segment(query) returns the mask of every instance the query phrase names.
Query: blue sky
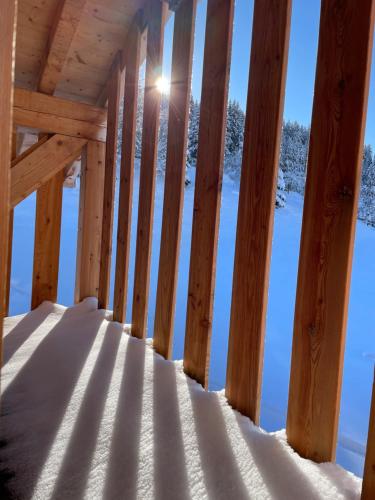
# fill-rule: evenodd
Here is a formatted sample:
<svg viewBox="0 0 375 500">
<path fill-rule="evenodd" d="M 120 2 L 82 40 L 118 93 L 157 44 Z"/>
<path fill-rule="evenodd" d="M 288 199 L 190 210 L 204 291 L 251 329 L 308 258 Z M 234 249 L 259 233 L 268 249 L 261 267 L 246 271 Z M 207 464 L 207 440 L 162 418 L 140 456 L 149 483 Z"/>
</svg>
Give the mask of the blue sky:
<svg viewBox="0 0 375 500">
<path fill-rule="evenodd" d="M 295 120 L 306 125 L 310 124 L 312 105 L 319 26 L 320 0 L 294 0 L 293 4 L 287 80 L 284 113 L 285 119 Z M 253 0 L 236 0 L 233 39 L 229 97 L 238 101 L 245 110 L 248 78 L 253 5 Z M 193 67 L 192 90 L 193 96 L 199 100 L 201 89 L 204 42 L 207 0 L 202 0 L 198 3 Z M 373 58 L 366 132 L 366 143 L 370 143 L 375 147 L 375 57 Z M 164 74 L 170 76 L 171 53 L 173 34 L 173 16 L 166 27 L 164 66 Z"/>
</svg>

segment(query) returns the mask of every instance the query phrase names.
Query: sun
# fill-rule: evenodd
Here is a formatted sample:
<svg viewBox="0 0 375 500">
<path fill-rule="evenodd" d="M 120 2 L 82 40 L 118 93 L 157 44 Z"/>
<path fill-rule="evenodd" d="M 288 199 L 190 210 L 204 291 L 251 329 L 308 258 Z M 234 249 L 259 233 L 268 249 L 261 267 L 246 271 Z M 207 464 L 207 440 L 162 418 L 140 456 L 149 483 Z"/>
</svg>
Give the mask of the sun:
<svg viewBox="0 0 375 500">
<path fill-rule="evenodd" d="M 169 79 L 163 76 L 162 76 L 158 78 L 156 82 L 156 87 L 159 92 L 164 95 L 169 95 L 170 89 L 170 83 Z"/>
</svg>

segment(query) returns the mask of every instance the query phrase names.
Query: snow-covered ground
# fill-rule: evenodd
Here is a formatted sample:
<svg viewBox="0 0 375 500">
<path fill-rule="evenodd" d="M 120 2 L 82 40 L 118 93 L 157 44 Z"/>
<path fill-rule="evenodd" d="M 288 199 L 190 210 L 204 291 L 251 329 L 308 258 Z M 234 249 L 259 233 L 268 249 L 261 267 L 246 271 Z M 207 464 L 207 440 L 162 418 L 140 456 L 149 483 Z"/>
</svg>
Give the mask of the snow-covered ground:
<svg viewBox="0 0 375 500">
<path fill-rule="evenodd" d="M 198 384 L 183 374 L 181 362 L 167 361 L 155 353 L 149 345 L 124 333 L 122 325 L 108 321 L 105 311 L 97 309 L 97 299 L 90 298 L 69 309 L 46 302 L 27 315 L 9 318 L 5 321 L 4 364 L 2 376 L 2 399 L 0 463 L 0 497 L 4 499 L 61 500 L 138 498 L 143 500 L 208 499 L 238 500 L 253 499 L 359 500 L 362 481 L 334 464 L 317 464 L 299 457 L 287 444 L 284 432 L 266 433 L 229 407 L 223 392 L 207 392 Z"/>
<path fill-rule="evenodd" d="M 375 261 L 374 257 L 375 241 L 375 230 L 358 221 L 357 228 L 345 361 L 343 391 L 339 433 L 338 462 L 358 475 L 362 474 L 375 355 Z M 300 195 L 288 193 L 286 207 L 276 210 L 266 339 L 261 424 L 266 430 L 275 431 L 285 427 L 296 281 L 303 200 Z M 210 378 L 210 388 L 216 390 L 221 389 L 225 382 L 232 274 L 238 197 L 238 183 L 225 176 L 223 186 L 212 343 Z M 11 303 L 11 315 L 29 311 L 32 265 L 32 256 L 35 210 L 35 197 L 31 196 L 16 208 Z M 69 306 L 73 301 L 77 223 L 79 189 L 65 189 L 64 195 L 59 292 L 58 302 Z M 194 189 L 192 184 L 186 188 L 175 326 L 174 359 L 182 359 L 183 350 L 192 214 Z M 163 177 L 159 176 L 157 182 L 151 279 L 149 333 L 152 337 L 163 197 Z M 130 321 L 135 246 L 133 230 L 127 321 Z M 138 188 L 138 169 L 135 176 L 135 191 L 133 213 L 133 229 L 136 223 Z"/>
</svg>

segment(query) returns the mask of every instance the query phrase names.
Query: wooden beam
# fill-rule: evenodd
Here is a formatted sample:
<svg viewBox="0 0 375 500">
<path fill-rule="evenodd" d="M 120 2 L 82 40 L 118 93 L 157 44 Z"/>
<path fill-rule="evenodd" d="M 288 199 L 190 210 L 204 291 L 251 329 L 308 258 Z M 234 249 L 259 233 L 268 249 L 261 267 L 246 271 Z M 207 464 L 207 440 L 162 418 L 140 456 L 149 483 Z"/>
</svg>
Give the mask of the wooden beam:
<svg viewBox="0 0 375 500">
<path fill-rule="evenodd" d="M 158 134 L 161 96 L 155 85 L 157 79 L 161 76 L 164 38 L 164 27 L 168 10 L 168 5 L 165 1 L 152 2 L 148 19 L 147 52 L 144 103 L 142 145 L 142 154 L 140 172 L 140 177 L 136 253 L 132 317 L 132 335 L 141 338 L 146 337 L 147 315 L 150 272 L 150 261 L 152 242 L 152 235 L 154 200 L 154 195 L 158 139 Z"/>
<path fill-rule="evenodd" d="M 73 137 L 105 142 L 106 138 L 106 128 L 89 122 L 65 117 L 54 114 L 34 111 L 32 110 L 15 107 L 14 110 L 14 123 L 19 126 L 35 129 L 48 134 L 60 134 Z"/>
<path fill-rule="evenodd" d="M 52 115 L 73 120 L 88 122 L 94 125 L 100 126 L 105 128 L 107 120 L 107 109 L 90 105 L 57 97 L 48 95 L 42 93 L 19 88 L 15 88 L 14 93 L 14 107 L 33 112 Z"/>
<path fill-rule="evenodd" d="M 38 141 L 34 143 L 22 153 L 14 158 L 11 163 L 11 168 L 13 168 L 17 165 L 22 162 L 35 151 L 48 141 L 49 137 L 48 135 L 40 135 Z"/>
<path fill-rule="evenodd" d="M 45 59 L 42 65 L 42 69 L 38 86 L 39 90 L 47 94 L 52 94 L 55 90 L 58 83 L 74 37 L 78 28 L 81 16 L 87 0 L 61 0 L 58 5 L 54 23 L 52 27 L 47 46 Z"/>
<path fill-rule="evenodd" d="M 104 195 L 102 225 L 102 241 L 101 246 L 100 269 L 98 304 L 99 308 L 107 309 L 109 300 L 109 295 L 111 264 L 112 246 L 113 220 L 117 160 L 118 133 L 120 106 L 121 84 L 122 79 L 119 64 L 117 64 L 117 71 L 113 71 L 109 93 L 108 106 L 107 139 L 106 143 L 105 164 Z"/>
<path fill-rule="evenodd" d="M 16 159 L 15 164 L 12 163 L 11 176 L 11 207 L 14 207 L 30 194 L 41 186 L 61 170 L 67 166 L 79 156 L 87 140 L 69 137 L 56 134 L 38 147 L 20 161 Z"/>
<path fill-rule="evenodd" d="M 307 176 L 305 195 L 296 300 L 287 425 L 288 442 L 302 456 L 320 462 L 334 460 L 336 447 L 344 348 L 353 250 L 361 169 L 365 121 L 367 105 L 374 22 L 374 0 L 364 0 L 359 7 L 357 0 L 334 1 L 322 0 L 319 41 Z"/>
<path fill-rule="evenodd" d="M 373 500 L 375 497 L 375 370 L 374 372 L 374 379 L 370 414 L 368 434 L 366 455 L 363 479 L 361 500 Z"/>
<path fill-rule="evenodd" d="M 16 28 L 17 22 L 17 0 L 4 0 L 0 17 L 0 115 L 1 119 L 0 136 L 0 175 L 1 179 L 0 186 L 0 368 L 2 364 L 2 354 L 3 320 L 5 313 L 6 273 L 8 260 L 8 237 L 10 202 L 10 176 L 11 146 L 13 127 L 12 113 L 13 109 L 13 87 L 14 77 L 15 55 Z"/>
<path fill-rule="evenodd" d="M 208 386 L 208 369 L 211 333 L 212 329 L 212 317 L 219 218 L 226 120 L 227 97 L 230 63 L 234 4 L 234 0 L 208 0 L 201 104 L 198 153 L 197 158 L 194 206 L 187 308 L 184 365 L 185 372 L 204 386 Z"/>
<path fill-rule="evenodd" d="M 64 170 L 61 170 L 38 189 L 36 201 L 36 212 L 34 250 L 33 273 L 31 308 L 34 309 L 40 305 L 45 300 L 56 302 L 57 296 L 60 245 L 62 202 L 64 176 Z"/>
<path fill-rule="evenodd" d="M 191 90 L 191 75 L 195 28 L 196 0 L 182 0 L 175 14 L 173 44 L 171 89 L 169 100 L 168 137 L 162 227 L 156 304 L 153 345 L 157 352 L 167 359 L 171 358 L 176 294 L 178 271 L 178 264 L 183 207 L 188 125 L 189 121 L 189 109 Z"/>
<path fill-rule="evenodd" d="M 291 0 L 255 0 L 253 20 L 251 55 L 241 179 L 239 201 L 230 326 L 226 388 L 226 394 L 230 405 L 259 424 L 265 329 L 276 188 L 277 183 L 281 132 L 285 87 L 291 12 Z"/>
<path fill-rule="evenodd" d="M 14 212 L 11 208 L 9 214 L 8 244 L 7 272 L 6 278 L 5 311 L 5 315 L 9 316 L 10 297 L 11 283 L 12 254 L 13 240 L 14 213 Z M 12 136 L 12 160 L 16 159 L 17 153 L 17 131 L 15 127 Z"/>
<path fill-rule="evenodd" d="M 131 229 L 134 167 L 136 132 L 140 55 L 142 33 L 138 25 L 134 24 L 128 39 L 127 52 L 128 59 L 126 68 L 124 98 L 121 165 L 120 174 L 119 196 L 117 242 L 116 263 L 114 293 L 113 316 L 114 321 L 125 322 L 127 295 Z"/>
<path fill-rule="evenodd" d="M 104 143 L 89 141 L 82 157 L 82 167 L 80 185 L 80 196 L 77 251 L 76 286 L 75 289 L 75 301 L 79 302 L 88 297 L 98 297 L 99 280 L 103 201 L 104 183 L 105 147 Z"/>
</svg>

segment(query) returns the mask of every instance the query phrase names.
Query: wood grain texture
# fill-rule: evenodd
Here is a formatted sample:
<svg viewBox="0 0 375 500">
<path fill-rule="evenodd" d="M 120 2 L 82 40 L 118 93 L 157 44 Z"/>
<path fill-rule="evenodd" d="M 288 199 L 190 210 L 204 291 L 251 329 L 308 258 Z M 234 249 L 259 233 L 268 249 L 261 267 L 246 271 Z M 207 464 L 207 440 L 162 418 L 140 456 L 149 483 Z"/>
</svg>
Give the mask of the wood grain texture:
<svg viewBox="0 0 375 500">
<path fill-rule="evenodd" d="M 43 62 L 38 87 L 41 92 L 48 94 L 53 94 L 60 79 L 62 71 L 67 59 L 71 44 L 78 28 L 79 23 L 87 0 L 59 0 L 57 10 L 55 16 L 55 20 L 50 33 L 46 50 L 45 58 Z"/>
<path fill-rule="evenodd" d="M 152 2 L 148 16 L 147 51 L 143 120 L 142 153 L 140 175 L 138 215 L 133 299 L 132 314 L 132 335 L 141 338 L 146 336 L 151 254 L 155 183 L 160 107 L 161 96 L 155 85 L 157 79 L 161 76 L 164 39 L 164 27 L 168 10 L 168 4 L 164 1 Z"/>
<path fill-rule="evenodd" d="M 10 297 L 11 283 L 12 256 L 13 242 L 14 210 L 10 209 L 9 214 L 8 240 L 7 262 L 6 279 L 5 305 L 5 316 L 9 316 Z M 17 156 L 17 131 L 14 126 L 12 136 L 12 146 L 11 159 L 14 160 Z"/>
<path fill-rule="evenodd" d="M 118 131 L 120 108 L 121 82 L 121 73 L 119 64 L 116 64 L 117 70 L 113 71 L 109 89 L 108 106 L 107 134 L 105 160 L 104 196 L 103 205 L 102 228 L 102 236 L 100 266 L 99 288 L 98 299 L 98 308 L 107 309 L 109 300 L 110 276 L 111 266 L 112 244 L 113 220 L 115 189 L 117 158 Z"/>
<path fill-rule="evenodd" d="M 78 229 L 77 254 L 75 297 L 75 302 L 79 302 L 88 297 L 98 297 L 100 264 L 102 220 L 104 185 L 105 145 L 100 142 L 89 141 L 84 151 L 82 158 L 82 170 L 80 180 L 80 195 Z"/>
<path fill-rule="evenodd" d="M 345 0 L 338 2 L 322 0 L 316 77 L 303 217 L 295 313 L 287 424 L 288 441 L 299 454 L 318 462 L 334 460 L 336 447 L 344 348 L 354 240 L 360 180 L 374 22 L 374 0 L 364 0 L 359 6 L 357 0 Z"/>
<path fill-rule="evenodd" d="M 233 281 L 226 387 L 226 395 L 231 405 L 245 415 L 249 416 L 255 423 L 259 425 L 260 404 L 266 315 L 276 189 L 277 181 L 288 50 L 291 10 L 291 0 L 256 0 L 254 6 L 250 68 L 239 202 Z"/>
<path fill-rule="evenodd" d="M 17 0 L 4 0 L 1 5 L 0 26 L 0 115 L 1 119 L 0 136 L 0 176 L 1 180 L 0 185 L 0 367 L 2 364 L 2 349 L 3 327 L 3 319 L 5 315 L 6 295 L 6 282 L 8 258 L 9 217 L 10 205 L 10 167 L 12 151 L 11 146 L 13 127 L 12 117 L 13 99 L 13 89 L 15 58 L 16 24 L 17 12 Z"/>
<path fill-rule="evenodd" d="M 375 497 L 375 370 L 374 373 L 374 378 L 369 424 L 367 443 L 367 447 L 364 470 L 363 479 L 361 500 L 373 500 Z"/>
<path fill-rule="evenodd" d="M 201 103 L 200 114 L 199 139 L 197 158 L 193 221 L 188 292 L 184 362 L 184 371 L 204 386 L 208 386 L 208 370 L 212 324 L 212 316 L 215 281 L 217 245 L 222 182 L 222 177 L 228 84 L 230 65 L 234 2 L 230 0 L 208 0 Z"/>
<path fill-rule="evenodd" d="M 179 5 L 175 14 L 173 44 L 171 87 L 169 101 L 168 136 L 163 211 L 159 264 L 153 345 L 157 352 L 167 359 L 171 358 L 173 334 L 176 293 L 183 204 L 186 161 L 187 138 L 189 119 L 189 107 L 191 91 L 191 77 L 195 27 L 196 0 L 183 0 Z"/>
<path fill-rule="evenodd" d="M 78 120 L 88 122 L 95 125 L 105 127 L 107 120 L 107 109 L 86 104 L 72 101 L 58 97 L 15 87 L 14 92 L 14 107 L 38 113 L 49 114 L 73 120 Z"/>
<path fill-rule="evenodd" d="M 11 174 L 11 196 L 10 201 L 12 209 L 30 194 L 41 186 L 61 170 L 71 164 L 80 154 L 87 141 L 84 139 L 80 139 L 56 134 L 35 149 L 20 161 L 18 158 L 12 163 Z"/>
<path fill-rule="evenodd" d="M 39 112 L 22 108 L 14 107 L 14 121 L 15 125 L 36 129 L 42 132 L 52 134 L 56 133 L 79 138 L 87 138 L 85 139 L 105 142 L 106 138 L 106 128 L 86 121 L 64 117 L 55 114 Z"/>
<path fill-rule="evenodd" d="M 119 192 L 118 224 L 117 233 L 117 243 L 115 275 L 114 294 L 113 317 L 114 321 L 125 323 L 128 283 L 128 275 L 130 248 L 133 190 L 134 162 L 135 154 L 136 126 L 140 57 L 142 38 L 142 33 L 138 24 L 134 24 L 128 38 L 126 71 L 125 78 L 122 147 Z"/>
<path fill-rule="evenodd" d="M 53 302 L 57 301 L 58 280 L 60 245 L 62 205 L 63 185 L 65 176 L 64 170 L 60 170 L 57 174 L 39 188 L 37 192 L 34 249 L 31 309 L 38 307 L 43 301 L 47 300 Z"/>
<path fill-rule="evenodd" d="M 6 279 L 5 305 L 5 316 L 9 316 L 10 304 L 11 281 L 12 261 L 13 242 L 14 216 L 14 210 L 10 208 L 9 215 L 8 238 L 7 262 Z"/>
<path fill-rule="evenodd" d="M 39 134 L 37 142 L 33 142 L 30 147 L 26 148 L 22 153 L 16 156 L 16 158 L 12 159 L 11 166 L 11 168 L 14 168 L 17 164 L 22 162 L 29 156 L 37 149 L 47 142 L 50 137 L 46 134 Z M 23 143 L 22 146 L 23 148 Z"/>
</svg>

